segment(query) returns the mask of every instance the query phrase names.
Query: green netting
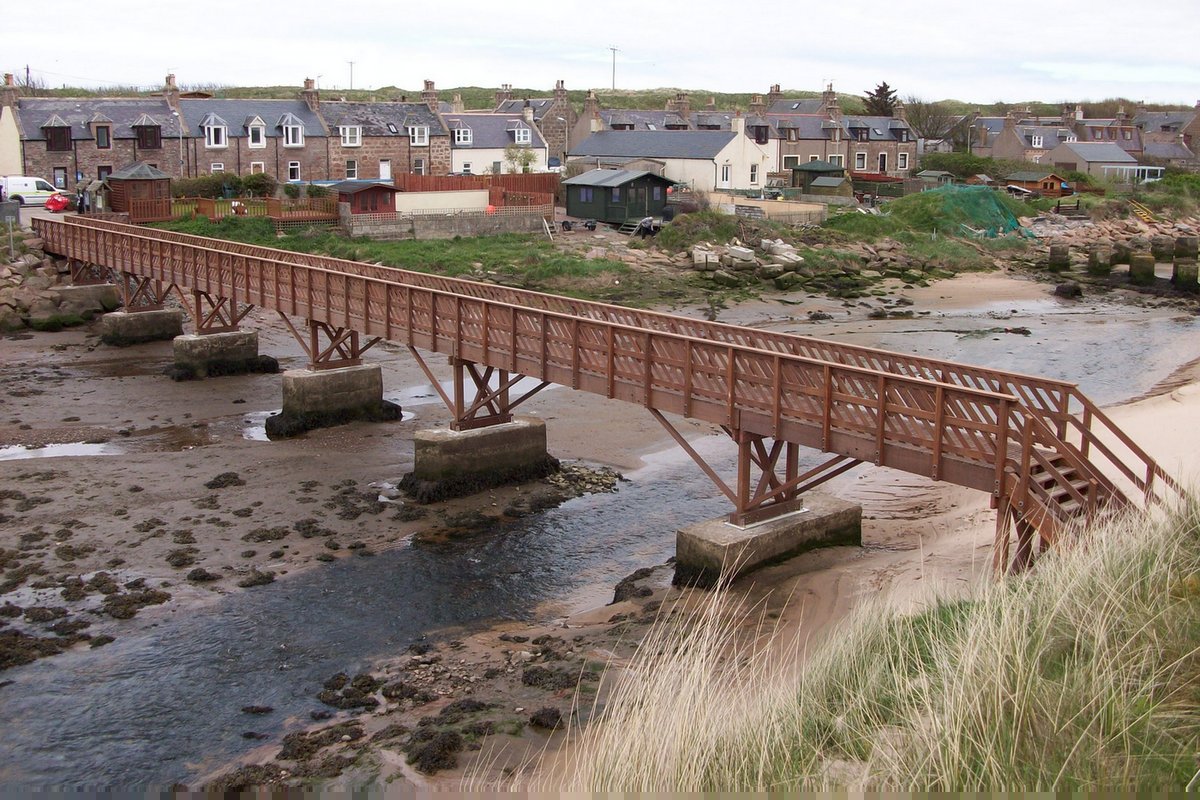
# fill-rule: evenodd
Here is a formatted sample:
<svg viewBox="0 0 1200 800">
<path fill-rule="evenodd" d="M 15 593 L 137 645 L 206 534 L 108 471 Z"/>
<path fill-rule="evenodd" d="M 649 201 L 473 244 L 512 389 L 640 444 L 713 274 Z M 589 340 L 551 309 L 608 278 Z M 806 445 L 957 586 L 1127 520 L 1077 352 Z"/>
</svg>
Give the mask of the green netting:
<svg viewBox="0 0 1200 800">
<path fill-rule="evenodd" d="M 993 237 L 1016 230 L 1020 227 L 1014 213 L 1005 205 L 1004 198 L 995 190 L 981 186 L 947 185 L 894 201 L 887 205 L 887 214 L 911 229 L 958 235 L 972 235 Z"/>
</svg>

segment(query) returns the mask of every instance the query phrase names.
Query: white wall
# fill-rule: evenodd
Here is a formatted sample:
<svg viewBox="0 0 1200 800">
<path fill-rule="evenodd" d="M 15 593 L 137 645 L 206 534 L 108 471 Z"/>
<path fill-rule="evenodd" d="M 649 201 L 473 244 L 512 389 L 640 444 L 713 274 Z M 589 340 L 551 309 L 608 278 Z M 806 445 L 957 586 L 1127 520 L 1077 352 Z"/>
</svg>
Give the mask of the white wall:
<svg viewBox="0 0 1200 800">
<path fill-rule="evenodd" d="M 4 105 L 0 110 L 0 176 L 19 175 L 23 174 L 21 163 L 21 145 L 19 132 L 13 110 Z"/>
<path fill-rule="evenodd" d="M 481 211 L 487 209 L 489 190 L 480 189 L 478 190 L 464 190 L 441 192 L 401 192 L 396 194 L 396 211 L 400 213 L 416 213 L 433 210 Z"/>
<path fill-rule="evenodd" d="M 465 171 L 464 166 L 468 162 L 471 166 L 471 173 L 475 175 L 491 174 L 493 163 L 498 161 L 501 165 L 501 173 L 505 174 L 515 172 L 511 165 L 505 161 L 504 148 L 452 148 L 452 156 L 451 171 L 456 173 Z M 536 157 L 529 167 L 530 172 L 547 172 L 547 150 L 544 146 L 539 148 L 531 148 Z"/>
</svg>

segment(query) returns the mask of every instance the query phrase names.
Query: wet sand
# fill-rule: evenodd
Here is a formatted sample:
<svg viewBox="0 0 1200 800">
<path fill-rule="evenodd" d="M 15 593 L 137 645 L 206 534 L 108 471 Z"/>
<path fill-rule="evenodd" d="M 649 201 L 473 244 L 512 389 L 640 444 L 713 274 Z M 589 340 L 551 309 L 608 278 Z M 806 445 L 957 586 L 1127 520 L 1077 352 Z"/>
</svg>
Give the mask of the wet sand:
<svg viewBox="0 0 1200 800">
<path fill-rule="evenodd" d="M 368 359 L 383 365 L 385 393 L 413 415 L 398 423 L 349 425 L 271 444 L 246 438 L 251 422 L 279 405 L 278 376 L 242 376 L 176 384 L 160 374 L 170 359 L 170 342 L 117 350 L 100 346 L 90 329 L 0 339 L 0 448 L 78 442 L 119 449 L 119 454 L 0 461 L 0 545 L 37 569 L 3 599 L 24 607 L 59 604 L 63 578 L 108 572 L 117 584 L 145 583 L 114 592 L 121 597 L 159 586 L 170 598 L 139 610 L 143 624 L 180 609 L 198 609 L 267 573 L 277 582 L 337 560 L 383 552 L 439 525 L 453 533 L 455 519 L 466 513 L 498 514 L 516 499 L 548 490 L 541 484 L 512 487 L 416 511 L 388 488 L 411 468 L 411 431 L 449 420 L 419 368 L 401 348 L 378 345 Z M 781 626 L 816 644 L 865 596 L 917 601 L 933 584 L 951 591 L 987 578 L 994 521 L 986 495 L 863 465 L 822 488 L 864 506 L 864 548 L 813 552 L 755 573 L 734 587 L 782 616 Z M 621 663 L 660 605 L 676 601 L 666 569 L 645 578 L 640 597 L 607 607 L 613 586 L 595 586 L 579 596 L 545 605 L 535 626 L 509 625 L 438 644 L 431 653 L 399 653 L 370 670 L 382 679 L 432 687 L 435 700 L 388 703 L 363 717 L 365 735 L 320 752 L 352 752 L 361 766 L 362 741 L 399 724 L 409 730 L 464 696 L 499 703 L 517 735 L 484 735 L 490 760 L 480 776 L 496 781 L 560 735 L 517 724 L 543 704 L 570 711 L 571 691 L 526 685 L 521 679 L 530 666 L 581 671 L 594 664 Z M 655 462 L 683 458 L 653 418 L 634 406 L 554 387 L 533 398 L 522 411 L 546 419 L 551 453 L 563 459 L 652 474 Z M 1150 376 L 1168 392 L 1112 412 L 1128 431 L 1181 476 L 1195 471 L 1196 438 L 1191 429 L 1200 393 L 1190 372 L 1170 374 L 1184 359 L 1172 350 Z M 798 298 L 792 302 L 749 303 L 721 312 L 721 321 L 885 342 L 911 321 L 865 319 L 865 309 L 821 298 Z M 1028 305 L 1030 319 L 1050 300 L 1048 286 L 999 273 L 969 275 L 904 292 L 916 312 L 951 319 L 965 311 Z M 469 768 L 470 757 L 430 780 L 405 765 L 398 733 L 366 747 L 368 767 L 347 766 L 347 775 L 397 776 L 416 785 L 450 786 Z M 260 352 L 277 356 L 283 368 L 303 366 L 301 350 L 272 318 L 255 314 L 248 323 L 260 330 Z M 684 435 L 716 447 L 721 439 L 710 425 L 679 420 Z M 93 634 L 120 636 L 130 620 L 104 619 L 91 628 Z M 248 753 L 243 761 L 266 763 L 278 755 L 278 741 Z M 805 314 L 826 307 L 842 315 L 824 325 L 808 324 Z M 208 763 L 201 773 L 214 778 L 229 766 Z M 216 580 L 186 580 L 198 568 Z M 991 330 L 988 318 L 968 323 Z M 1181 348 L 1195 342 L 1190 330 Z M 434 362 L 444 380 L 450 371 Z M 352 719 L 343 711 L 332 722 Z"/>
</svg>

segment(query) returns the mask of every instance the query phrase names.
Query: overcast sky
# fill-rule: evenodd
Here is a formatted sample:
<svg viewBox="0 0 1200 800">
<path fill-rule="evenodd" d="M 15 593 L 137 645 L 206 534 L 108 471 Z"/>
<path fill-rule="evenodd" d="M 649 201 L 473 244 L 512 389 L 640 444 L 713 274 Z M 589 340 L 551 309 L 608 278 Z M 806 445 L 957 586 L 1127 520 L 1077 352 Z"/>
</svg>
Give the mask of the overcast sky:
<svg viewBox="0 0 1200 800">
<path fill-rule="evenodd" d="M 616 46 L 616 86 L 627 89 L 670 87 L 731 92 L 765 92 L 773 82 L 787 89 L 818 90 L 830 80 L 841 94 L 860 94 L 885 80 L 903 96 L 978 102 L 1126 98 L 1193 104 L 1200 99 L 1200 0 L 1068 0 L 1059 2 L 904 0 L 717 2 L 713 0 L 571 2 L 452 0 L 259 1 L 165 0 L 150 4 L 128 0 L 10 0 L 3 11 L 0 68 L 23 73 L 26 66 L 48 84 L 159 86 L 169 70 L 181 84 L 299 85 L 305 77 L 316 78 L 325 91 L 350 86 L 364 89 L 392 85 L 414 90 L 429 78 L 439 87 L 500 85 L 550 89 L 559 78 L 571 89 L 610 88 Z"/>
</svg>

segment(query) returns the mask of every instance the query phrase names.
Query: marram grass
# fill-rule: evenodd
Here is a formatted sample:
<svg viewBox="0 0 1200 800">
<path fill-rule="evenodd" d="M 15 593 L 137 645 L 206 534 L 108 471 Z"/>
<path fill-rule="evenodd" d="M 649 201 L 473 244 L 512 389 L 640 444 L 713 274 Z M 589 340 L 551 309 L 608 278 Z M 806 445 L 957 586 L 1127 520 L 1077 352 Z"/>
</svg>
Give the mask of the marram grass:
<svg viewBox="0 0 1200 800">
<path fill-rule="evenodd" d="M 738 608 L 733 592 L 715 593 L 703 612 L 682 623 L 667 617 L 652 630 L 592 724 L 572 734 L 572 744 L 524 780 L 524 789 L 560 791 L 715 791 L 800 789 L 1009 790 L 1183 789 L 1196 775 L 1200 744 L 1200 502 L 1190 500 L 1163 514 L 1129 516 L 1078 534 L 1077 541 L 1044 557 L 1028 576 L 986 582 L 968 599 L 934 601 L 915 614 L 873 606 L 860 609 L 802 662 L 785 642 L 746 644 L 747 610 Z"/>
</svg>

